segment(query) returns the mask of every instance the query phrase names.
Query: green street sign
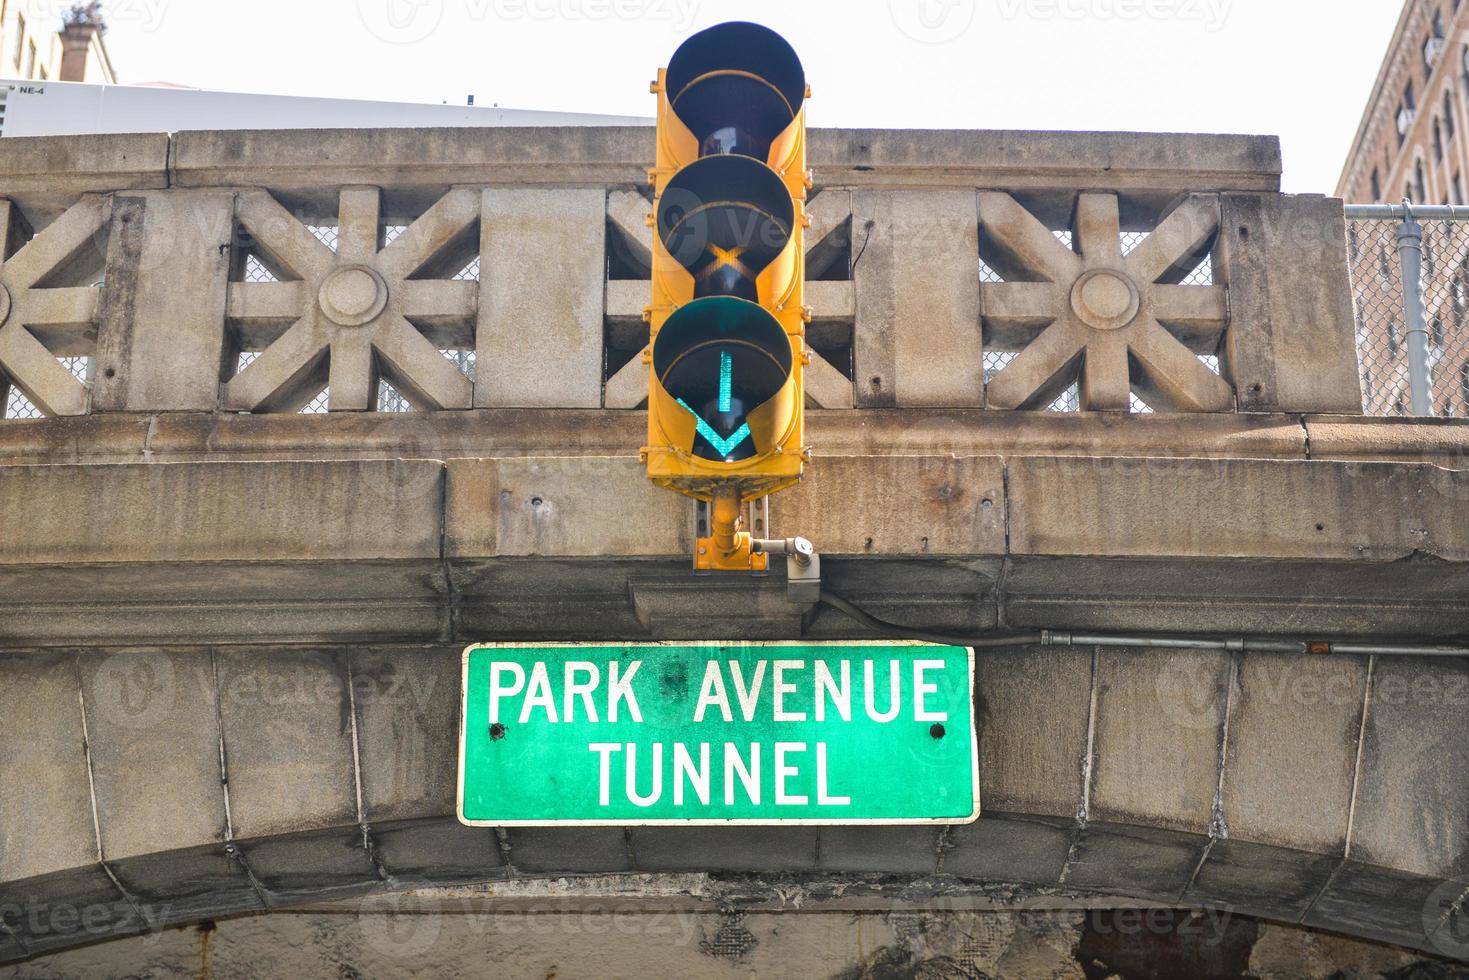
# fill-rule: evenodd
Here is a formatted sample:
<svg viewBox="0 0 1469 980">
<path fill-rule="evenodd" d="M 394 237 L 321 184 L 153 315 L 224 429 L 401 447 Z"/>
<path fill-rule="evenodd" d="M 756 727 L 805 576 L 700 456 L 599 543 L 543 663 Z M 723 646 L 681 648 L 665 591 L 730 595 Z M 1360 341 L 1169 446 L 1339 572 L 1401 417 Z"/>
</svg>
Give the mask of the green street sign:
<svg viewBox="0 0 1469 980">
<path fill-rule="evenodd" d="M 967 648 L 910 643 L 666 643 L 630 644 L 483 644 L 464 651 L 458 787 L 458 818 L 467 825 L 962 824 L 979 816 L 978 764 L 973 709 L 973 655 Z"/>
</svg>

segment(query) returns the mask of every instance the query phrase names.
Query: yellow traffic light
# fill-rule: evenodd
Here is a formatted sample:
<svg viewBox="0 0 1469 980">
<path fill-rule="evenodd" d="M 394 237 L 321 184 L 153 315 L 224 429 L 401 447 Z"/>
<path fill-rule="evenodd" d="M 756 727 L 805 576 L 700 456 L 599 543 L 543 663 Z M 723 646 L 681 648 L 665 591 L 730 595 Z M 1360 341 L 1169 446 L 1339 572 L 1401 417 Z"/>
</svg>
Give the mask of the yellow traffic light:
<svg viewBox="0 0 1469 980">
<path fill-rule="evenodd" d="M 681 44 L 653 87 L 659 98 L 656 165 L 651 175 L 655 190 L 648 444 L 643 451 L 650 479 L 662 486 L 716 505 L 716 518 L 797 482 L 804 464 L 802 370 L 806 361 L 804 289 L 804 205 L 810 181 L 806 166 L 804 71 L 793 49 L 773 31 L 750 23 L 727 23 L 702 31 Z M 750 567 L 747 535 L 743 536 L 744 557 L 722 545 L 710 567 Z M 729 527 L 716 527 L 716 538 L 727 545 Z"/>
</svg>

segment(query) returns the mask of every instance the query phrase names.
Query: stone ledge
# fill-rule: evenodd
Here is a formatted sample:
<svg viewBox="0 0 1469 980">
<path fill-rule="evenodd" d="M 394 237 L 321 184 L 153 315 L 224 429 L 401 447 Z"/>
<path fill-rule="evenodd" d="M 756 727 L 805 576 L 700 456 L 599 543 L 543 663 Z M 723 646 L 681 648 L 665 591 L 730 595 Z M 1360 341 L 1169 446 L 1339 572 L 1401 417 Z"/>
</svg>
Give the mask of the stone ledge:
<svg viewBox="0 0 1469 980">
<path fill-rule="evenodd" d="M 403 458 L 443 459 L 524 456 L 617 456 L 633 453 L 646 438 L 646 414 L 635 410 L 483 409 L 402 414 L 344 412 L 324 415 L 203 413 L 113 414 L 34 420 L 0 420 L 0 464 L 94 462 Z M 816 452 L 815 468 L 828 456 L 891 455 L 1154 457 L 1182 457 L 1422 462 L 1454 469 L 1469 469 L 1469 420 L 1405 420 L 1356 417 L 1245 414 L 1120 416 L 1092 413 L 1069 414 L 958 409 L 942 410 L 903 409 L 823 410 L 807 410 L 808 437 Z"/>
<path fill-rule="evenodd" d="M 303 191 L 349 184 L 444 186 L 459 183 L 642 185 L 653 160 L 653 127 L 625 127 L 524 127 L 405 129 L 193 131 L 174 135 L 170 174 L 176 186 L 244 185 Z M 1070 189 L 1079 186 L 1141 191 L 1162 199 L 1182 191 L 1278 192 L 1282 163 L 1278 138 L 1253 136 L 1001 131 L 812 129 L 811 162 L 822 186 L 993 186 Z"/>
<path fill-rule="evenodd" d="M 690 502 L 647 485 L 633 456 L 511 457 L 481 459 L 218 462 L 0 467 L 0 520 L 13 531 L 0 544 L 0 640 L 18 644 L 234 642 L 417 641 L 604 635 L 608 638 L 696 635 L 710 615 L 737 635 L 770 635 L 773 627 L 752 614 L 762 588 L 781 606 L 782 564 L 765 580 L 733 579 L 721 591 L 689 590 Z M 774 505 L 773 533 L 809 536 L 824 553 L 827 587 L 895 622 L 960 631 L 1009 627 L 1451 638 L 1463 635 L 1462 607 L 1469 592 L 1469 527 L 1461 520 L 1469 474 L 1416 464 L 1220 459 L 965 456 L 933 454 L 834 457 Z M 782 618 L 777 633 L 837 638 L 864 634 L 840 613 L 822 608 Z M 742 605 L 730 588 L 753 601 L 744 628 L 725 615 Z"/>
<path fill-rule="evenodd" d="M 0 144 L 0 181 L 4 195 L 18 201 L 27 210 L 46 212 L 58 211 L 82 193 L 165 188 L 169 186 L 169 138 L 167 134 L 106 134 L 77 136 L 7 137 Z"/>
<path fill-rule="evenodd" d="M 234 462 L 0 467 L 0 524 L 7 532 L 0 544 L 0 568 L 57 564 L 148 563 L 437 559 L 440 549 L 442 464 L 421 459 L 335 462 Z"/>
<path fill-rule="evenodd" d="M 1030 457 L 1009 460 L 1011 554 L 1040 556 L 1183 557 L 1365 561 L 1395 560 L 1421 554 L 1458 562 L 1469 561 L 1469 525 L 1462 518 L 1469 497 L 1469 473 L 1416 464 L 1241 460 L 1057 458 Z"/>
</svg>

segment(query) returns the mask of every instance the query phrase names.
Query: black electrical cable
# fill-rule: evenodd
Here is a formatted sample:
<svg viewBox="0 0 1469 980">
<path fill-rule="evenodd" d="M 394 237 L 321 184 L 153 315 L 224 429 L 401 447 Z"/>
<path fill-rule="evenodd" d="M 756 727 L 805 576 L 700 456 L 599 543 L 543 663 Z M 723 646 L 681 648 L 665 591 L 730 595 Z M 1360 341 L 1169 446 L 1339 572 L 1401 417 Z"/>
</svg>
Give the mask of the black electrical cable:
<svg viewBox="0 0 1469 980">
<path fill-rule="evenodd" d="M 944 645 L 977 648 L 994 648 L 1043 645 L 1051 646 L 1137 646 L 1153 648 L 1218 649 L 1245 652 L 1444 657 L 1469 658 L 1469 646 L 1443 646 L 1412 644 L 1397 644 L 1237 638 L 1206 639 L 1198 637 L 1142 636 L 1123 636 L 1111 634 L 1078 634 L 1050 631 L 995 633 L 968 637 L 932 632 L 903 626 L 878 619 L 844 598 L 823 590 L 819 595 L 819 602 L 840 612 L 874 632 L 892 637 Z"/>
<path fill-rule="evenodd" d="M 1003 634 L 998 633 L 977 637 L 962 637 L 913 629 L 877 619 L 845 599 L 823 590 L 820 594 L 820 602 L 844 614 L 872 631 L 897 638 L 917 640 L 944 645 L 986 648 L 1014 646 L 1035 645 L 1042 643 L 1042 634 L 1038 632 Z"/>
</svg>

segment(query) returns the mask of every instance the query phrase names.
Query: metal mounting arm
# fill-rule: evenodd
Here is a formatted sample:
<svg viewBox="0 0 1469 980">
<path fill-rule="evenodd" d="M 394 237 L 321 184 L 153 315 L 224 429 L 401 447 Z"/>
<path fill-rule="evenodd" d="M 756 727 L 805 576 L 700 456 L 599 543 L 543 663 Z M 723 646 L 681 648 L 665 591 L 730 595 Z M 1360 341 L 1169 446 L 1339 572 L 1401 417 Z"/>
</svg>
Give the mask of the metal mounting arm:
<svg viewBox="0 0 1469 980">
<path fill-rule="evenodd" d="M 820 601 L 821 589 L 820 557 L 816 552 L 812 542 L 802 537 L 752 541 L 752 549 L 757 554 L 784 554 L 787 558 L 787 594 L 789 601 L 798 604 L 814 604 Z"/>
</svg>

